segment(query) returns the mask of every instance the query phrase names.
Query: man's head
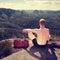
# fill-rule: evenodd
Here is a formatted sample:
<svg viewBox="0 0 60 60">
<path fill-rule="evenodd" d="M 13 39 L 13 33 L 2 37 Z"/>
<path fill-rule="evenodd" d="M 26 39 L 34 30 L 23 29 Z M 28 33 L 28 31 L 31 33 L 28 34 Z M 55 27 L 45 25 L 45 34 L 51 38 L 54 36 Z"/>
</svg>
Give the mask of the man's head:
<svg viewBox="0 0 60 60">
<path fill-rule="evenodd" d="M 42 26 L 45 26 L 46 20 L 44 19 L 40 19 L 39 23 L 41 27 Z"/>
</svg>

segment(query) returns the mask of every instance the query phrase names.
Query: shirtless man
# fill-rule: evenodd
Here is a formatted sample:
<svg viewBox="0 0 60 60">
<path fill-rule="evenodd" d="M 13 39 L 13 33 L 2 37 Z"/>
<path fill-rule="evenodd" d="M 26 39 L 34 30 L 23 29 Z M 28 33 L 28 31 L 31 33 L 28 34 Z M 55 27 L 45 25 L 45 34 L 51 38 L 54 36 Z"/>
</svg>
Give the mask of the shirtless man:
<svg viewBox="0 0 60 60">
<path fill-rule="evenodd" d="M 34 46 L 40 46 L 41 47 L 46 45 L 47 44 L 47 40 L 48 42 L 50 38 L 49 29 L 45 27 L 45 21 L 46 23 L 45 19 L 40 19 L 39 24 L 40 28 L 38 29 L 23 29 L 23 32 L 27 33 L 25 32 L 27 32 L 30 39 L 31 37 L 32 43 L 33 41 Z M 32 33 L 34 33 L 38 36 L 36 38 L 35 35 Z"/>
</svg>

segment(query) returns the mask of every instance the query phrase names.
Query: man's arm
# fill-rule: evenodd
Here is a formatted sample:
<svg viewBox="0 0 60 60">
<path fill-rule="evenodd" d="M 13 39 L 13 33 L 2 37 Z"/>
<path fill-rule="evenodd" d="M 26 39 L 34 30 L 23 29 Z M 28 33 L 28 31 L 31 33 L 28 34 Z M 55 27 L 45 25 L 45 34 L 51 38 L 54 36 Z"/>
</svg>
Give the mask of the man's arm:
<svg viewBox="0 0 60 60">
<path fill-rule="evenodd" d="M 31 32 L 36 33 L 36 29 L 23 29 L 23 31 L 24 33 L 29 32 Z"/>
<path fill-rule="evenodd" d="M 23 29 L 24 34 L 25 33 L 28 33 L 28 36 L 30 40 L 34 40 L 32 39 L 36 38 L 33 33 L 34 31 L 34 29 Z"/>
<path fill-rule="evenodd" d="M 22 32 L 26 33 L 27 32 L 31 31 L 31 29 L 23 29 Z"/>
</svg>

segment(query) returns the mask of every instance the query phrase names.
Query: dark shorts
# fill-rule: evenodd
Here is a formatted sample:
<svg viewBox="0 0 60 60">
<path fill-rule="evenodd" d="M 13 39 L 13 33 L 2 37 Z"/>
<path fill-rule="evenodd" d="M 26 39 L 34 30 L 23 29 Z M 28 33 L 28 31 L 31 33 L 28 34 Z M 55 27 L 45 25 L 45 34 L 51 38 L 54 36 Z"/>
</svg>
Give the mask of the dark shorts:
<svg viewBox="0 0 60 60">
<path fill-rule="evenodd" d="M 45 47 L 46 46 L 48 42 L 44 45 L 39 45 L 37 42 L 36 38 L 32 40 L 32 41 L 34 45 L 34 46 L 39 47 Z"/>
</svg>

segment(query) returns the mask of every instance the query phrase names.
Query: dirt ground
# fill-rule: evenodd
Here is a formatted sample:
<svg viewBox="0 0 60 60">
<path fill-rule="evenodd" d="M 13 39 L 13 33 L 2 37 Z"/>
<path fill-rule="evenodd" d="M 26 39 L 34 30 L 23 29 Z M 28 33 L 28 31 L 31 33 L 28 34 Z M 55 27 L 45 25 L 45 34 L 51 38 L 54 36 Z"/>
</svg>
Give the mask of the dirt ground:
<svg viewBox="0 0 60 60">
<path fill-rule="evenodd" d="M 15 52 L 10 55 L 0 60 L 60 60 L 60 48 L 58 47 L 50 47 L 38 48 L 34 46 L 33 45 L 31 41 L 29 41 L 29 47 L 25 49 L 21 48 L 22 49 L 14 49 L 14 47 L 12 52 Z M 59 44 L 60 44 L 59 40 L 58 43 Z"/>
</svg>

